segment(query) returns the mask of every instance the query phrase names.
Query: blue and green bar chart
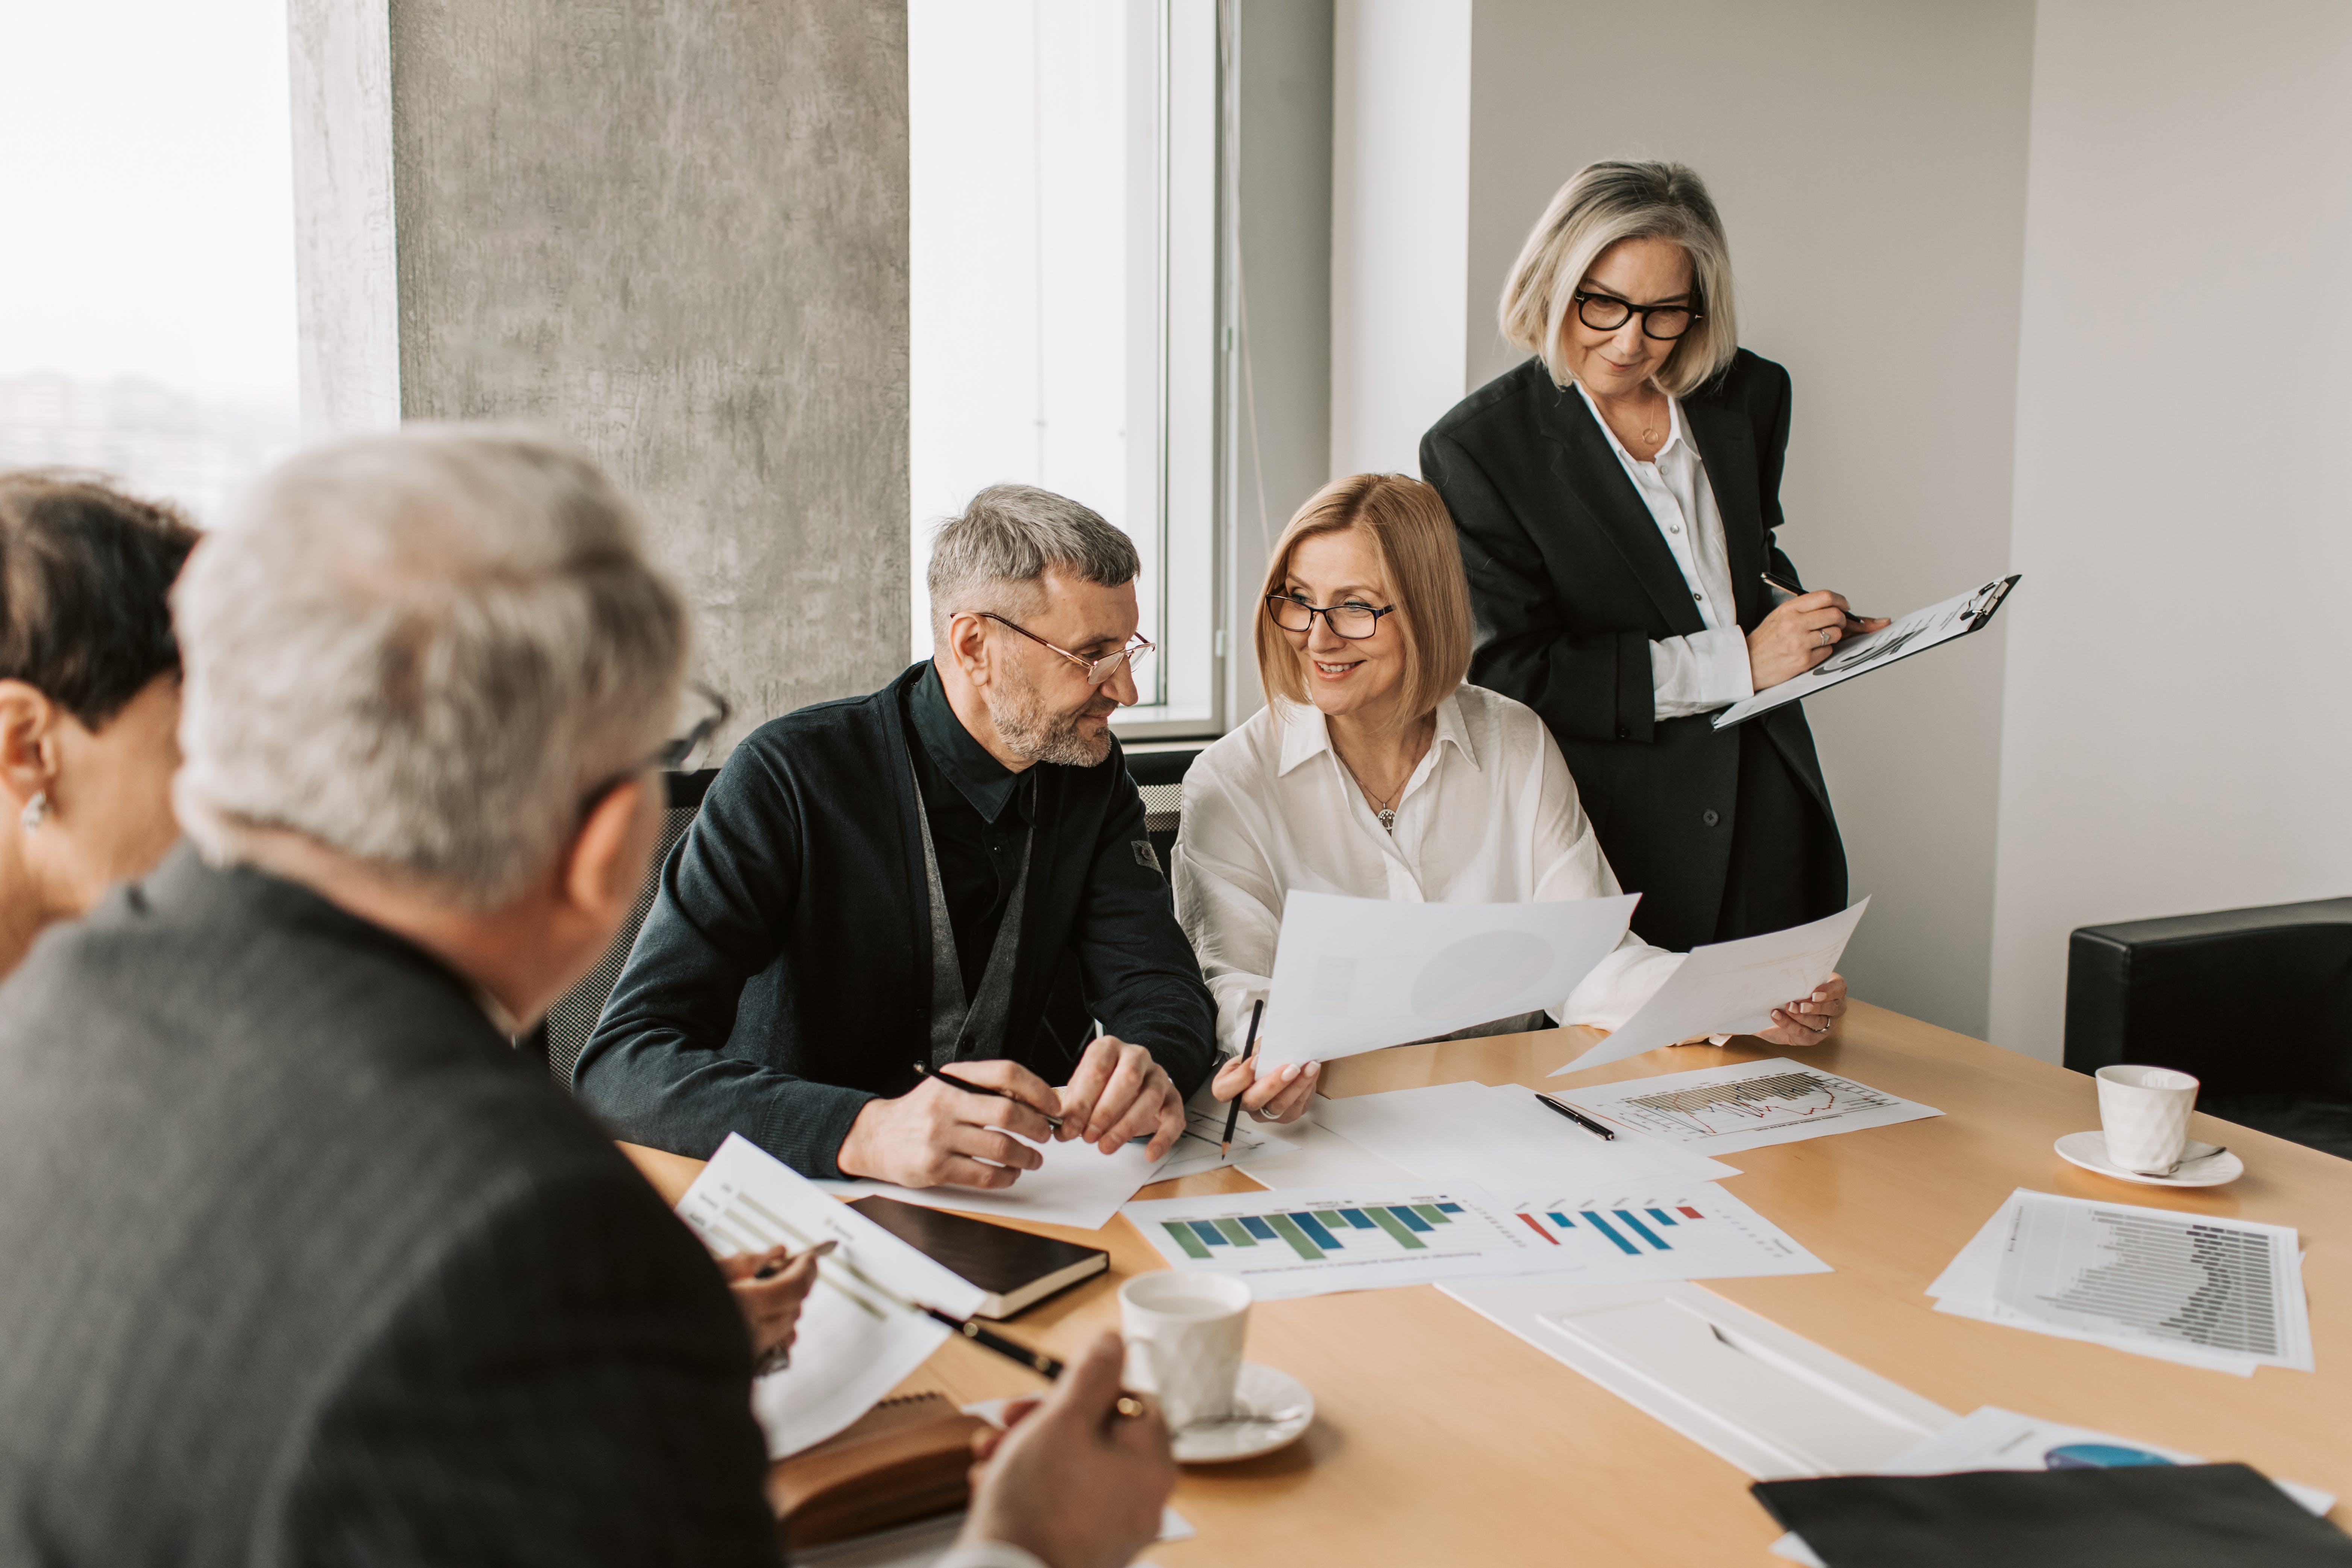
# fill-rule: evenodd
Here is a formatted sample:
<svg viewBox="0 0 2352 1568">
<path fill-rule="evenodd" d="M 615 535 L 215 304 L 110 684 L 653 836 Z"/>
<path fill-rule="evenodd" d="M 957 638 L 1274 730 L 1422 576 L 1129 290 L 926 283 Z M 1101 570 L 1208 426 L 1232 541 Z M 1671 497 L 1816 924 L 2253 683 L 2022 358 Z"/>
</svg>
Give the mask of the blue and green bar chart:
<svg viewBox="0 0 2352 1568">
<path fill-rule="evenodd" d="M 1163 1221 L 1162 1227 L 1188 1258 L 1213 1261 L 1219 1250 L 1286 1246 L 1301 1258 L 1312 1262 L 1358 1250 L 1386 1255 L 1430 1250 L 1442 1227 L 1451 1226 L 1464 1212 L 1461 1204 L 1443 1200 L 1434 1203 L 1306 1208 L 1201 1219 Z"/>
<path fill-rule="evenodd" d="M 1650 1206 L 1634 1208 L 1519 1211 L 1518 1217 L 1552 1247 L 1561 1246 L 1561 1234 L 1597 1233 L 1626 1256 L 1675 1251 L 1676 1230 L 1705 1218 L 1701 1210 L 1685 1204 L 1664 1207 Z"/>
</svg>

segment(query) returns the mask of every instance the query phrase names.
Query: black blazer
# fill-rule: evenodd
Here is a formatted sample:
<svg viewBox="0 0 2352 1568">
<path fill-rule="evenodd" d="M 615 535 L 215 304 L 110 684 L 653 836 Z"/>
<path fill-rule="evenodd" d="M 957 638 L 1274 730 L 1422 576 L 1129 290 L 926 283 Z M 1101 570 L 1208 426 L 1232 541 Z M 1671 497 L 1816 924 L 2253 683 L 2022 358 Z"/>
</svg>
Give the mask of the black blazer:
<svg viewBox="0 0 2352 1568">
<path fill-rule="evenodd" d="M 836 1177 L 839 1144 L 867 1100 L 912 1087 L 909 1061 L 928 1056 L 932 965 L 929 909 L 902 693 L 929 668 L 919 663 L 877 693 L 807 707 L 762 725 L 735 749 L 662 870 L 658 892 L 625 967 L 574 1068 L 574 1091 L 619 1137 L 702 1158 L 736 1131 L 810 1176 Z M 1008 1055 L 1055 1083 L 1076 1058 L 1041 1028 L 1066 954 L 1074 954 L 1088 1016 L 1118 1037 L 1145 1047 L 1188 1096 L 1212 1066 L 1213 1008 L 1150 844 L 1140 799 L 1117 745 L 1095 768 L 1038 764 L 1035 835 L 1007 1020 Z"/>
<path fill-rule="evenodd" d="M 1526 702 L 1542 716 L 1561 748 L 1603 849 L 1623 887 L 1644 894 L 1634 925 L 1650 942 L 1679 950 L 1715 939 L 1738 816 L 1742 732 L 1765 736 L 1824 818 L 1822 863 L 1811 868 L 1811 902 L 1825 915 L 1844 904 L 1844 863 L 1811 731 L 1797 704 L 1727 731 L 1714 731 L 1708 715 L 1656 721 L 1649 642 L 1703 631 L 1704 622 L 1654 519 L 1578 392 L 1555 385 L 1541 360 L 1533 358 L 1466 397 L 1425 435 L 1420 450 L 1423 476 L 1441 492 L 1455 522 L 1478 625 L 1470 679 Z M 1782 521 L 1778 491 L 1790 429 L 1790 380 L 1782 367 L 1742 349 L 1726 372 L 1681 403 L 1723 521 L 1740 627 L 1751 631 L 1772 608 L 1761 573 L 1800 581 L 1774 537 Z"/>
<path fill-rule="evenodd" d="M 292 884 L 250 870 L 209 870 L 184 846 L 151 879 L 114 891 L 88 920 L 47 933 L 0 995 L 0 1562 L 70 1568 L 215 1568 L 337 1563 L 767 1565 L 779 1563 L 777 1531 L 761 1498 L 765 1449 L 748 1405 L 751 1354 L 742 1322 L 704 1248 L 562 1090 L 516 1056 L 459 979 L 423 952 Z"/>
</svg>

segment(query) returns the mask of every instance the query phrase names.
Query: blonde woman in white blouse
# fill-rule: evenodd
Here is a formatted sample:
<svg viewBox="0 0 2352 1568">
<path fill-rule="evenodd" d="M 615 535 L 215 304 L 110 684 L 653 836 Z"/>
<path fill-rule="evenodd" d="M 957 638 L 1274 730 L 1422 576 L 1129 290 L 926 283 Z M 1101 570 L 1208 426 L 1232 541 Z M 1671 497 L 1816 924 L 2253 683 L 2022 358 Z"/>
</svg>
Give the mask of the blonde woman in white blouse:
<svg viewBox="0 0 2352 1568">
<path fill-rule="evenodd" d="M 1221 1044 L 1238 1056 L 1254 1001 L 1265 997 L 1286 895 L 1293 888 L 1361 898 L 1463 902 L 1544 901 L 1612 896 L 1620 892 L 1555 742 L 1530 708 L 1464 681 L 1472 649 L 1472 614 L 1452 522 L 1432 487 L 1401 475 L 1359 475 L 1328 484 L 1292 518 L 1271 559 L 1255 643 L 1268 706 L 1206 751 L 1187 773 L 1172 875 L 1179 912 L 1217 1003 Z M 1654 993 L 1681 960 L 1631 935 L 1549 1013 L 1560 1023 L 1617 1027 Z M 1214 1080 L 1220 1100 L 1237 1094 L 1260 1121 L 1290 1121 L 1306 1109 L 1320 1073 L 1312 1062 L 1259 1082 L 1235 1059 Z M 1775 1013 L 1763 1039 L 1784 1047 L 1813 1044 L 1845 1009 L 1845 983 L 1839 977 Z M 1479 1036 L 1549 1026 L 1542 1013 L 1495 1020 L 1462 1033 Z"/>
</svg>

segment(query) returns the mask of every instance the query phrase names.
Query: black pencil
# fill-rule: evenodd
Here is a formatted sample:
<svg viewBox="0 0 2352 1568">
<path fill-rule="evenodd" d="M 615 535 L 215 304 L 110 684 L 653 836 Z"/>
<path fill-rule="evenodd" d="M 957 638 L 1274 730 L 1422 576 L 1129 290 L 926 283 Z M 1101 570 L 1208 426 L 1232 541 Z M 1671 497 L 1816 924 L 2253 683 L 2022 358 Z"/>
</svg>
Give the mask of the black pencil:
<svg viewBox="0 0 2352 1568">
<path fill-rule="evenodd" d="M 1221 1159 L 1229 1157 L 1244 1094 L 1248 1087 L 1244 1085 L 1235 1095 L 1231 1104 L 1221 1146 Z M 1245 1063 L 1253 1059 L 1264 1004 L 1262 997 L 1255 1002 L 1242 1060 Z"/>
<path fill-rule="evenodd" d="M 1030 1103 L 1004 1090 L 971 1082 L 918 1061 L 910 1064 L 919 1078 L 934 1078 L 950 1086 L 965 1092 L 991 1096 L 1023 1105 Z M 1057 1134 L 1063 1125 L 1060 1118 L 1045 1114 L 1045 1120 Z"/>
</svg>

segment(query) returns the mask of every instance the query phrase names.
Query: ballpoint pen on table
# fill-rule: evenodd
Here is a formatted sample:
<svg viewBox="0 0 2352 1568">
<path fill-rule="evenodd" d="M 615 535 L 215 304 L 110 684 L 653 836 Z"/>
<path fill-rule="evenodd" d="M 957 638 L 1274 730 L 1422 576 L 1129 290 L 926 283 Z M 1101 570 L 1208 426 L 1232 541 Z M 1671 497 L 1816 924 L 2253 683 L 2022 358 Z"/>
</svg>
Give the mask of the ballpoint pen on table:
<svg viewBox="0 0 2352 1568">
<path fill-rule="evenodd" d="M 1018 1097 L 1002 1089 L 975 1083 L 918 1061 L 910 1064 L 919 1078 L 931 1078 L 962 1091 L 998 1098 L 1020 1104 L 1029 1104 Z M 1057 1133 L 1062 1130 L 1061 1118 L 1042 1113 L 1049 1126 Z"/>
<path fill-rule="evenodd" d="M 1615 1141 L 1615 1133 L 1567 1105 L 1541 1092 L 1537 1092 L 1534 1097 L 1544 1106 L 1604 1140 Z"/>
<path fill-rule="evenodd" d="M 1245 1084 L 1243 1089 L 1237 1091 L 1231 1104 L 1221 1146 L 1221 1158 L 1229 1157 L 1242 1103 L 1242 1095 L 1247 1090 Z M 1264 1005 L 1264 998 L 1254 1001 L 1251 1021 L 1242 1061 L 1246 1062 L 1252 1060 Z"/>
</svg>

